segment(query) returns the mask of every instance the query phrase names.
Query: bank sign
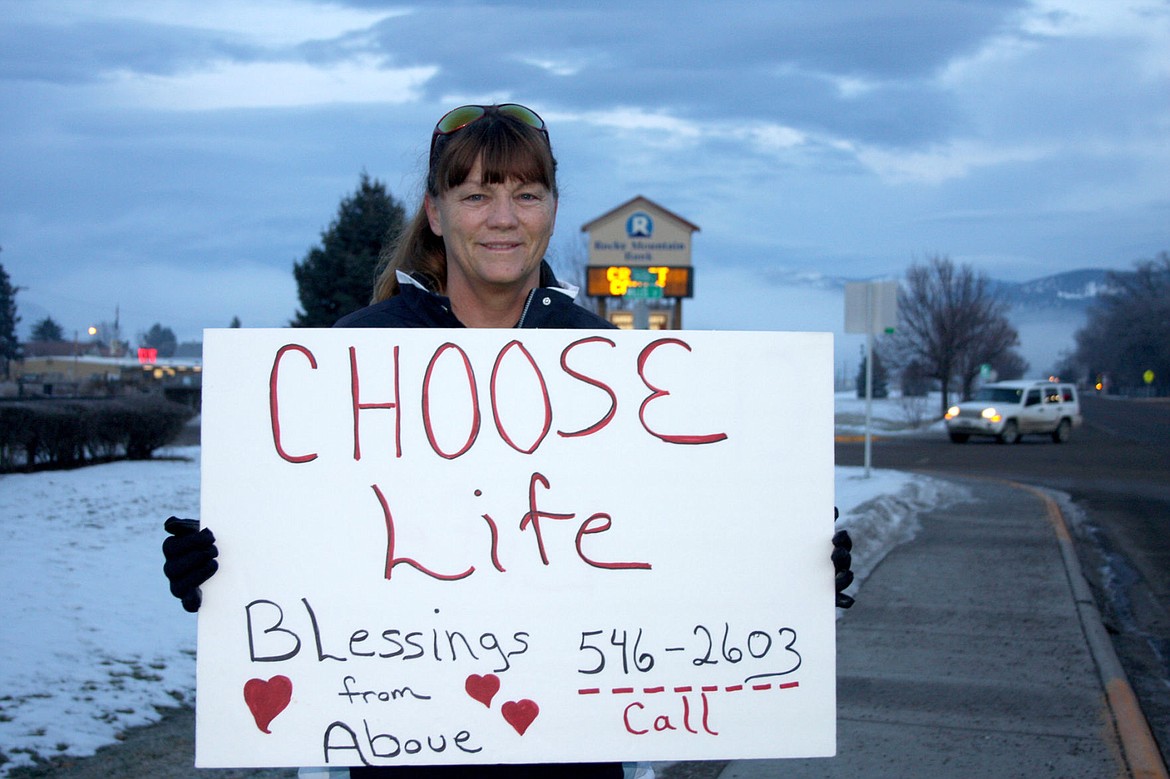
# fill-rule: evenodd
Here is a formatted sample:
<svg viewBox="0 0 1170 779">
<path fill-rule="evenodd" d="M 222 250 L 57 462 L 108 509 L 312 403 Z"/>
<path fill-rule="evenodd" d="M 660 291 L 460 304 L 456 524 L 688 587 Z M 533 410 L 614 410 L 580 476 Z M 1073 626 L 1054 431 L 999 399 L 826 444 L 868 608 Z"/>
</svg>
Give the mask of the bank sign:
<svg viewBox="0 0 1170 779">
<path fill-rule="evenodd" d="M 636 198 L 585 225 L 582 229 L 589 234 L 589 266 L 662 267 L 691 266 L 691 235 L 698 227 L 643 197 Z"/>
</svg>

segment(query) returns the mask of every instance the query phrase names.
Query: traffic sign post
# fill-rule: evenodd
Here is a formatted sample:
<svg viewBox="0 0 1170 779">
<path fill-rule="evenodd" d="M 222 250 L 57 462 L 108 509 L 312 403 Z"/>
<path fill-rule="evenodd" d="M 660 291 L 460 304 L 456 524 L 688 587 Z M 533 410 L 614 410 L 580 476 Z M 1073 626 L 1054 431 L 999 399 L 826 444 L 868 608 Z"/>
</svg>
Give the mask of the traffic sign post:
<svg viewBox="0 0 1170 779">
<path fill-rule="evenodd" d="M 875 334 L 879 332 L 893 333 L 897 321 L 897 282 L 893 281 L 846 283 L 846 319 L 845 328 L 847 333 L 866 333 L 866 409 L 864 455 L 864 475 L 869 478 L 871 469 L 872 449 L 873 347 Z"/>
</svg>

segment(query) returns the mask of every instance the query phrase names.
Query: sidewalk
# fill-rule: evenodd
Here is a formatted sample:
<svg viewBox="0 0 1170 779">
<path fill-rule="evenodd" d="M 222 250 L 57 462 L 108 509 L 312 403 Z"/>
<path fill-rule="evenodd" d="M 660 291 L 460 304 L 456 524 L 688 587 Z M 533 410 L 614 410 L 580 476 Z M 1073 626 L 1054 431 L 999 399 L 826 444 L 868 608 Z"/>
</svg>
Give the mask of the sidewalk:
<svg viewBox="0 0 1170 779">
<path fill-rule="evenodd" d="M 1035 490 L 999 482 L 969 480 L 974 500 L 924 514 L 918 537 L 889 554 L 865 583 L 856 606 L 840 620 L 838 635 L 838 756 L 833 759 L 730 762 L 719 775 L 723 779 L 827 777 L 1092 777 L 1161 777 L 1164 770 L 1139 714 L 1125 708 L 1127 685 L 1119 670 L 1092 603 L 1086 599 L 1075 557 L 1062 550 L 1067 536 L 1058 508 Z"/>
</svg>

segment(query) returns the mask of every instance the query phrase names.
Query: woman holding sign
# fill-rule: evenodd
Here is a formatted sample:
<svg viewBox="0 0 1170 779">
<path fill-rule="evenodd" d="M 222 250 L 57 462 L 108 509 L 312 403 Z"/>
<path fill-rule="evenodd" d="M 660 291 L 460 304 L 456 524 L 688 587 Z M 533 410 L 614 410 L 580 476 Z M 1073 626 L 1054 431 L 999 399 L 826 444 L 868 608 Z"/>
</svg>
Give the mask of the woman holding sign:
<svg viewBox="0 0 1170 779">
<path fill-rule="evenodd" d="M 337 327 L 518 328 L 608 329 L 613 325 L 574 303 L 576 288 L 558 282 L 544 258 L 554 227 L 557 208 L 556 166 L 544 121 L 534 111 L 518 104 L 470 105 L 451 110 L 438 122 L 432 134 L 424 201 L 377 278 L 372 305 L 340 318 Z M 164 542 L 165 570 L 173 593 L 189 612 L 200 606 L 199 586 L 217 571 L 217 552 L 210 529 L 199 530 L 197 521 L 171 518 L 166 525 L 172 536 Z M 624 774 L 621 763 L 594 764 L 361 767 L 351 769 L 352 777 L 590 777 L 619 779 Z M 851 583 L 848 536 L 841 532 L 833 539 L 838 594 Z M 840 593 L 837 605 L 847 606 L 852 600 Z"/>
<path fill-rule="evenodd" d="M 465 327 L 595 329 L 613 327 L 610 323 L 574 303 L 576 289 L 557 281 L 543 258 L 553 232 L 557 208 L 556 167 L 544 122 L 536 113 L 515 103 L 496 106 L 463 106 L 444 115 L 433 132 L 424 203 L 408 226 L 375 285 L 373 305 L 341 318 L 336 327 Z"/>
</svg>

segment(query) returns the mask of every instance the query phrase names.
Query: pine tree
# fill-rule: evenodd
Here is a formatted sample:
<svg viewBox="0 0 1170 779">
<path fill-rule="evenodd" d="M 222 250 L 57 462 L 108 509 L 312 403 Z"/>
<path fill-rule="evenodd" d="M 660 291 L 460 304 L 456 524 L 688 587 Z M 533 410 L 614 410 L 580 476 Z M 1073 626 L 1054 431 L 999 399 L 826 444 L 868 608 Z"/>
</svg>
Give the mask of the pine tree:
<svg viewBox="0 0 1170 779">
<path fill-rule="evenodd" d="M 877 350 L 873 350 L 874 366 L 872 376 L 872 398 L 888 398 L 888 372 Z M 862 356 L 856 380 L 857 392 L 857 398 L 866 398 L 867 370 L 867 358 Z"/>
<path fill-rule="evenodd" d="M 158 358 L 168 358 L 173 356 L 177 348 L 177 337 L 171 328 L 162 326 L 156 322 L 140 339 L 143 346 L 157 349 Z"/>
<path fill-rule="evenodd" d="M 16 327 L 21 318 L 17 315 L 16 296 L 19 289 L 12 284 L 10 278 L 1 263 L 0 266 L 0 376 L 7 378 L 9 374 L 9 362 L 20 357 L 20 348 L 16 333 Z"/>
<path fill-rule="evenodd" d="M 64 340 L 64 332 L 60 324 L 50 317 L 46 317 L 34 326 L 31 335 L 32 341 L 45 342 L 60 342 Z"/>
<path fill-rule="evenodd" d="M 387 192 L 385 185 L 363 173 L 357 191 L 341 201 L 336 219 L 321 235 L 321 245 L 311 248 L 302 261 L 293 265 L 301 308 L 291 323 L 294 327 L 330 327 L 342 316 L 369 304 L 382 249 L 396 241 L 405 221 L 404 207 Z"/>
</svg>

